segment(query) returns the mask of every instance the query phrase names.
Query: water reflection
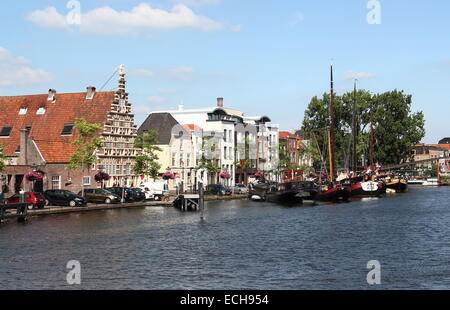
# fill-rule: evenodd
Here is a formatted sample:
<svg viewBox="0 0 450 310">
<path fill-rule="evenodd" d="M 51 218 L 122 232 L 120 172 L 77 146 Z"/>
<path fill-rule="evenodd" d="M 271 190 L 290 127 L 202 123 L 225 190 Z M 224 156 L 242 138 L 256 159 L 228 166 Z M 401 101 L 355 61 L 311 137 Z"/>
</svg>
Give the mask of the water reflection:
<svg viewBox="0 0 450 310">
<path fill-rule="evenodd" d="M 67 260 L 78 259 L 82 265 L 82 289 L 335 289 L 369 288 L 366 282 L 366 265 L 369 260 L 378 259 L 382 265 L 382 288 L 450 288 L 449 254 L 450 250 L 448 240 L 450 230 L 447 219 L 450 214 L 448 206 L 449 189 L 437 188 L 432 189 L 412 188 L 408 194 L 337 204 L 319 204 L 315 206 L 284 206 L 249 201 L 211 202 L 206 204 L 205 221 L 200 221 L 200 213 L 183 213 L 171 208 L 155 208 L 105 211 L 35 218 L 27 225 L 8 224 L 0 227 L 0 289 L 15 289 L 70 288 L 65 282 Z"/>
</svg>

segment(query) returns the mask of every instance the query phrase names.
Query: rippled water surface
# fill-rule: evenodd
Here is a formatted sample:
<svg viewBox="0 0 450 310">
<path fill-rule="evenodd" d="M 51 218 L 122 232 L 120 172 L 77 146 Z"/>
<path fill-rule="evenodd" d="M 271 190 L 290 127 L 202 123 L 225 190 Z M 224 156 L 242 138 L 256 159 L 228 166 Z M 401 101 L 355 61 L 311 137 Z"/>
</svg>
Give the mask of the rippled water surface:
<svg viewBox="0 0 450 310">
<path fill-rule="evenodd" d="M 71 289 L 66 280 L 66 263 L 71 260 L 80 260 L 82 284 L 76 289 L 374 289 L 366 281 L 368 260 L 378 260 L 381 264 L 381 289 L 450 289 L 450 188 L 411 188 L 409 193 L 380 199 L 363 200 L 345 204 L 291 207 L 245 201 L 216 202 L 207 204 L 206 219 L 203 223 L 198 213 L 182 213 L 172 208 L 157 208 L 118 210 L 34 218 L 27 225 L 9 223 L 0 227 L 0 289 Z"/>
</svg>

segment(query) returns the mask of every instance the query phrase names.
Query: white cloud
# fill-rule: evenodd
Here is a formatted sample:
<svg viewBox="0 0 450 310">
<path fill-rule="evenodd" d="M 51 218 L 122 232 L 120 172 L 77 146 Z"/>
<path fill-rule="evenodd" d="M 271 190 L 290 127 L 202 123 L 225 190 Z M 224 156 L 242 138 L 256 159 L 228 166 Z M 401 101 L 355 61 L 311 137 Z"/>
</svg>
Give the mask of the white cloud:
<svg viewBox="0 0 450 310">
<path fill-rule="evenodd" d="M 151 78 L 155 77 L 155 73 L 149 70 L 145 69 L 137 69 L 129 71 L 129 74 L 132 76 L 144 78 Z"/>
<path fill-rule="evenodd" d="M 170 0 L 168 1 L 180 4 L 184 4 L 189 6 L 193 6 L 212 5 L 217 5 L 221 3 L 221 0 Z"/>
<path fill-rule="evenodd" d="M 160 88 L 156 89 L 156 91 L 159 95 L 160 94 L 165 95 L 172 94 L 176 92 L 177 91 L 173 89 L 164 88 Z"/>
<path fill-rule="evenodd" d="M 167 99 L 159 96 L 151 96 L 147 98 L 147 101 L 152 104 L 159 104 L 167 102 Z"/>
<path fill-rule="evenodd" d="M 30 13 L 26 16 L 26 19 L 33 23 L 45 28 L 63 31 L 69 29 L 66 17 L 58 13 L 55 7 L 49 7 L 43 10 L 37 10 Z"/>
<path fill-rule="evenodd" d="M 348 80 L 352 80 L 356 79 L 360 80 L 364 79 L 368 79 L 377 77 L 377 75 L 375 74 L 370 73 L 366 72 L 358 72 L 348 71 L 344 73 L 344 79 Z"/>
<path fill-rule="evenodd" d="M 0 47 L 0 87 L 31 85 L 34 84 L 43 84 L 52 82 L 54 79 L 52 74 L 42 69 L 30 67 L 31 62 L 27 59 L 23 57 L 14 55 L 5 48 Z"/>
<path fill-rule="evenodd" d="M 110 7 L 103 7 L 92 10 L 82 15 L 80 25 L 69 25 L 66 20 L 66 17 L 61 14 L 53 7 L 35 11 L 27 15 L 28 20 L 41 27 L 56 30 L 68 30 L 72 27 L 78 27 L 82 33 L 102 35 L 117 35 L 145 33 L 145 31 L 154 30 L 194 29 L 204 31 L 215 31 L 223 29 L 224 25 L 209 18 L 198 15 L 184 4 L 175 4 L 170 11 L 154 8 L 145 3 L 141 3 L 129 11 L 117 11 Z"/>
<path fill-rule="evenodd" d="M 180 81 L 187 82 L 191 82 L 194 78 L 196 74 L 196 72 L 194 68 L 187 66 L 181 66 L 177 67 L 170 67 L 165 69 L 165 73 L 167 74 L 169 78 Z"/>
</svg>

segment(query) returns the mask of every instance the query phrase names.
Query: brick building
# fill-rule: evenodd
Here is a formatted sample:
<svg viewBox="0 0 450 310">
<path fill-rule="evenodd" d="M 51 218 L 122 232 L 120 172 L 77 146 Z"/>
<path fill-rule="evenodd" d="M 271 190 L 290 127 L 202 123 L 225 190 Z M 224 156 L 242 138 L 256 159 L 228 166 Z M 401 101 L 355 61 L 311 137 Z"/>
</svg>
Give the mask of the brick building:
<svg viewBox="0 0 450 310">
<path fill-rule="evenodd" d="M 53 89 L 49 90 L 48 94 L 0 97 L 0 142 L 4 147 L 3 153 L 8 156 L 8 164 L 5 170 L 0 173 L 0 184 L 3 190 L 11 194 L 18 191 L 22 188 L 26 190 L 42 191 L 48 189 L 66 189 L 77 192 L 83 187 L 98 187 L 94 177 L 100 170 L 110 174 L 111 178 L 106 185 L 113 186 L 122 183 L 132 185 L 137 183 L 137 177 L 132 175 L 131 171 L 137 151 L 134 147 L 134 140 L 137 134 L 137 129 L 134 123 L 134 118 L 125 88 L 125 71 L 120 65 L 118 87 L 117 91 L 97 92 L 95 87 L 87 87 L 87 92 L 75 93 L 58 93 Z M 83 118 L 88 122 L 102 125 L 102 129 L 98 134 L 103 143 L 103 148 L 96 152 L 97 162 L 90 170 L 84 169 L 69 171 L 65 169 L 75 148 L 72 143 L 76 138 L 74 125 L 77 118 Z M 42 181 L 30 182 L 26 180 L 25 175 L 33 171 L 41 173 L 44 177 Z"/>
</svg>

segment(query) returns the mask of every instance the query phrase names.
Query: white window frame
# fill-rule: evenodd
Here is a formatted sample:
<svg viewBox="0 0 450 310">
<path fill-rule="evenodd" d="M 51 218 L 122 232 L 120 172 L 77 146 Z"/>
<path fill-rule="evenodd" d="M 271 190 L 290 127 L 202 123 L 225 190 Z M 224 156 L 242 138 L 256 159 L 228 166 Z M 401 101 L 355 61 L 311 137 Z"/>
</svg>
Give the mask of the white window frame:
<svg viewBox="0 0 450 310">
<path fill-rule="evenodd" d="M 61 176 L 57 175 L 53 175 L 51 178 L 52 189 L 60 190 L 61 188 Z M 55 183 L 57 184 L 56 189 L 55 187 Z"/>
<path fill-rule="evenodd" d="M 90 186 L 91 184 L 91 177 L 89 176 L 84 176 L 83 179 L 83 186 Z"/>
</svg>

